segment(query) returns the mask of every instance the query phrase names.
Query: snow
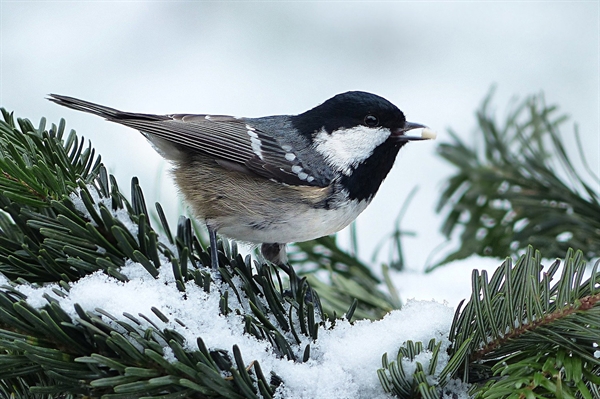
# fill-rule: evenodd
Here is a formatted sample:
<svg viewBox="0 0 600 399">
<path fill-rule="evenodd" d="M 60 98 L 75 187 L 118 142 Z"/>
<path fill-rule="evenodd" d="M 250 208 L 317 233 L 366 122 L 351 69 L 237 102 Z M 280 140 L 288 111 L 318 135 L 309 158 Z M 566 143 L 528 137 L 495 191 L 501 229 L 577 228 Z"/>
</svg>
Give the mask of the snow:
<svg viewBox="0 0 600 399">
<path fill-rule="evenodd" d="M 78 318 L 73 305 L 77 303 L 87 311 L 101 309 L 123 321 L 131 323 L 123 314 L 144 314 L 160 328 L 173 329 L 185 337 L 187 350 L 197 350 L 196 338 L 201 336 L 208 348 L 231 350 L 234 344 L 238 345 L 247 364 L 258 359 L 265 373 L 274 372 L 285 382 L 277 391 L 277 397 L 289 399 L 352 398 L 388 398 L 377 377 L 377 369 L 381 367 L 381 356 L 387 352 L 389 360 L 394 360 L 401 345 L 408 340 L 421 341 L 426 345 L 431 338 L 441 341 L 444 350 L 448 345 L 447 335 L 454 311 L 446 305 L 432 301 L 410 301 L 400 310 L 391 312 L 380 321 L 357 321 L 352 324 L 344 320 L 338 320 L 334 328 L 320 330 L 320 335 L 315 343 L 306 338 L 296 349 L 301 354 L 306 344 L 311 343 L 311 357 L 305 364 L 273 357 L 271 345 L 244 333 L 242 317 L 232 312 L 228 316 L 219 315 L 219 291 L 227 288 L 216 283 L 208 294 L 192 282 L 187 282 L 185 295 L 176 289 L 170 265 L 161 266 L 158 279 L 152 278 L 140 264 L 130 262 L 121 271 L 130 281 L 123 282 L 98 271 L 70 284 L 70 291 L 65 291 L 56 284 L 49 284 L 43 287 L 23 284 L 15 288 L 26 295 L 29 304 L 39 309 L 47 303 L 44 294 L 53 297 L 74 320 Z M 154 306 L 170 319 L 165 324 L 150 310 Z M 442 349 L 437 372 L 447 363 L 447 357 Z M 244 307 L 235 301 L 235 295 L 230 295 L 230 307 Z M 176 360 L 171 351 L 165 351 L 165 358 L 170 361 Z M 150 327 L 150 323 L 140 318 L 143 328 Z M 59 290 L 66 294 L 64 298 L 55 294 L 53 290 Z M 186 327 L 174 322 L 175 317 L 183 322 Z M 105 317 L 106 322 L 117 328 L 115 323 Z M 422 360 L 427 363 L 429 359 L 425 356 Z"/>
<path fill-rule="evenodd" d="M 471 399 L 467 392 L 470 387 L 469 384 L 463 382 L 457 379 L 454 379 L 449 381 L 449 382 L 444 389 L 444 393 L 443 394 L 442 399 Z"/>
<path fill-rule="evenodd" d="M 476 256 L 472 256 L 464 260 L 453 262 L 450 264 L 439 267 L 429 273 L 413 270 L 407 270 L 400 272 L 393 270 L 389 270 L 390 277 L 394 285 L 403 298 L 411 299 L 447 301 L 449 305 L 455 308 L 462 299 L 469 299 L 471 295 L 471 277 L 473 269 L 483 270 L 487 270 L 490 277 L 504 260 L 492 258 L 484 258 Z"/>
<path fill-rule="evenodd" d="M 381 365 L 381 358 L 384 353 L 388 353 L 388 359 L 395 359 L 400 346 L 407 340 L 422 341 L 426 345 L 432 337 L 447 343 L 447 333 L 452 322 L 453 310 L 447 306 L 433 301 L 410 301 L 401 310 L 391 312 L 379 321 L 359 321 L 351 324 L 346 321 L 337 323 L 334 329 L 321 332 L 317 342 L 311 346 L 311 360 L 305 364 L 291 366 L 291 373 L 279 374 L 285 380 L 285 386 L 281 393 L 282 398 L 387 398 L 381 387 L 376 371 Z M 440 364 L 446 365 L 447 360 L 441 353 Z"/>
</svg>

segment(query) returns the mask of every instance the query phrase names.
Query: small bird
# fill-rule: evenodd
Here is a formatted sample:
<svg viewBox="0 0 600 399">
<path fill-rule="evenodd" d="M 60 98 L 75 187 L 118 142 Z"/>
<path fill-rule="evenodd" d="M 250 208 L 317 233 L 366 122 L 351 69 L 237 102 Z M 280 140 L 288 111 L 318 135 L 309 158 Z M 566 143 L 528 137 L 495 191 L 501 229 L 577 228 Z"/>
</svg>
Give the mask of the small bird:
<svg viewBox="0 0 600 399">
<path fill-rule="evenodd" d="M 261 244 L 261 254 L 272 263 L 283 265 L 287 262 L 285 243 L 306 241 L 337 232 L 352 222 L 369 204 L 392 167 L 400 148 L 409 141 L 435 138 L 435 133 L 424 125 L 407 122 L 402 111 L 382 97 L 367 92 L 351 91 L 335 96 L 312 109 L 298 115 L 282 115 L 253 118 L 200 114 L 181 114 L 159 115 L 125 112 L 71 97 L 51 94 L 49 100 L 66 107 L 100 116 L 108 120 L 139 130 L 163 157 L 173 163 L 173 172 L 176 184 L 197 217 L 205 222 L 209 231 L 212 268 L 218 268 L 216 233 L 241 241 Z M 407 131 L 423 128 L 420 136 L 407 136 Z"/>
</svg>

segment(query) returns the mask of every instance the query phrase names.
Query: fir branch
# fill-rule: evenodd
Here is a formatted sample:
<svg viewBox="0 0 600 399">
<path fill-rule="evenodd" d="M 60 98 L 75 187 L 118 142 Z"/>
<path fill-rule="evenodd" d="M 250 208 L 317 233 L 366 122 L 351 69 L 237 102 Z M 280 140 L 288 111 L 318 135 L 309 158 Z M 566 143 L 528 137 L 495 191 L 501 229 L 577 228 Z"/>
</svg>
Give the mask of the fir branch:
<svg viewBox="0 0 600 399">
<path fill-rule="evenodd" d="M 501 392 L 506 389 L 505 378 L 498 380 L 493 376 L 499 373 L 509 374 L 509 378 L 516 378 L 509 370 L 525 366 L 520 375 L 528 369 L 527 378 L 531 378 L 547 362 L 556 362 L 553 354 L 562 353 L 580 364 L 587 376 L 582 379 L 583 383 L 596 387 L 598 380 L 593 377 L 600 367 L 600 358 L 594 355 L 600 336 L 600 274 L 597 261 L 588 280 L 582 281 L 586 266 L 581 252 L 569 250 L 563 264 L 562 275 L 557 280 L 555 275 L 561 263 L 557 260 L 547 271 L 543 271 L 540 253 L 529 248 L 513 267 L 510 258 L 488 279 L 486 272 L 473 271 L 473 289 L 471 299 L 463 308 L 459 307 L 449 335 L 455 349 L 469 340 L 469 355 L 464 364 L 463 373 L 466 380 L 476 382 L 477 392 L 484 397 L 505 397 Z M 566 395 L 580 382 L 572 379 L 556 396 Z M 531 392 L 540 392 L 540 377 L 535 377 L 538 382 L 529 388 Z"/>
<path fill-rule="evenodd" d="M 12 115 L 2 108 L 2 112 L 5 122 L 0 127 L 0 169 L 2 173 L 0 180 L 0 189 L 13 198 L 19 198 L 20 203 L 26 202 L 32 205 L 43 206 L 50 199 L 58 199 L 64 195 L 68 195 L 76 188 L 78 180 L 88 183 L 94 180 L 99 172 L 101 159 L 95 156 L 95 152 L 90 143 L 84 148 L 85 140 L 79 140 L 73 130 L 64 141 L 65 123 L 62 119 L 58 126 L 53 125 L 49 132 L 45 130 L 45 120 L 43 117 L 38 128 L 34 128 L 28 120 L 18 119 L 19 128 L 17 128 Z"/>
<path fill-rule="evenodd" d="M 568 251 L 560 278 L 553 282 L 561 262 L 556 262 L 544 273 L 541 264 L 540 254 L 529 248 L 513 268 L 509 257 L 488 281 L 486 272 L 473 271 L 473 289 L 471 299 L 466 305 L 457 309 L 449 337 L 452 344 L 448 351 L 450 358 L 443 370 L 435 370 L 441 348 L 432 339 L 424 352 L 424 343 L 407 341 L 399 350 L 396 361 L 388 362 L 387 353 L 382 357 L 382 368 L 377 371 L 383 389 L 400 398 L 438 398 L 445 394 L 448 385 L 457 378 L 473 383 L 470 392 L 475 398 L 597 398 L 600 391 L 600 358 L 597 351 L 600 338 L 600 261 L 596 263 L 588 280 L 583 280 L 585 265 L 581 252 Z M 403 370 L 408 367 L 417 371 L 408 373 Z"/>
<path fill-rule="evenodd" d="M 482 146 L 464 142 L 452 131 L 448 131 L 454 142 L 441 144 L 438 148 L 439 154 L 459 170 L 449 178 L 436 208 L 446 214 L 442 232 L 450 238 L 460 226 L 460 247 L 433 267 L 475 254 L 502 258 L 509 254 L 522 253 L 531 244 L 547 257 L 560 257 L 571 247 L 581 249 L 588 260 L 600 255 L 600 192 L 587 183 L 585 178 L 576 170 L 565 149 L 559 130 L 567 117 L 555 115 L 558 107 L 546 105 L 542 95 L 529 97 L 511 110 L 504 124 L 498 123 L 490 110 L 492 91 L 477 114 L 479 128 L 477 135 L 482 135 Z M 592 174 L 581 152 L 580 155 L 585 168 L 593 182 L 598 182 L 598 177 Z M 578 133 L 575 129 L 574 139 L 579 143 Z"/>
</svg>

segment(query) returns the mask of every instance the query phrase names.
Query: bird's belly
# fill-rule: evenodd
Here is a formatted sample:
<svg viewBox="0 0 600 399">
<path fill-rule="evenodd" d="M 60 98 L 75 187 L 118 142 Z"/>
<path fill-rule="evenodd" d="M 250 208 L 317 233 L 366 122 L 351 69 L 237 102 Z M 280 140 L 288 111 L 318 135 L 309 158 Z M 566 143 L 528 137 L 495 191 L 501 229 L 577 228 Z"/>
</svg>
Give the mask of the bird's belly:
<svg viewBox="0 0 600 399">
<path fill-rule="evenodd" d="M 231 238 L 242 241 L 258 243 L 278 243 L 301 242 L 310 240 L 335 233 L 350 224 L 368 205 L 367 201 L 355 201 L 349 201 L 336 209 L 330 209 L 314 208 L 304 204 L 274 213 L 275 217 L 271 218 L 255 215 L 251 218 L 245 215 L 229 216 L 206 220 L 208 224 L 216 226 L 219 233 Z"/>
</svg>

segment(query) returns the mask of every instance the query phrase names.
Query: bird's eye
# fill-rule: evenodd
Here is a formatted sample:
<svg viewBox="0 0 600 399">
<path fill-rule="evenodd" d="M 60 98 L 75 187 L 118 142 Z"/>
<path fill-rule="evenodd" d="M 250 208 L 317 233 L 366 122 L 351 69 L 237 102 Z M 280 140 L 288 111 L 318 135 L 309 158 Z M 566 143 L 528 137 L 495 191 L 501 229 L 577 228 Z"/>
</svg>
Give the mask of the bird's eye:
<svg viewBox="0 0 600 399">
<path fill-rule="evenodd" d="M 379 120 L 376 116 L 369 114 L 364 118 L 364 122 L 367 126 L 371 127 L 375 127 L 379 125 Z"/>
</svg>

